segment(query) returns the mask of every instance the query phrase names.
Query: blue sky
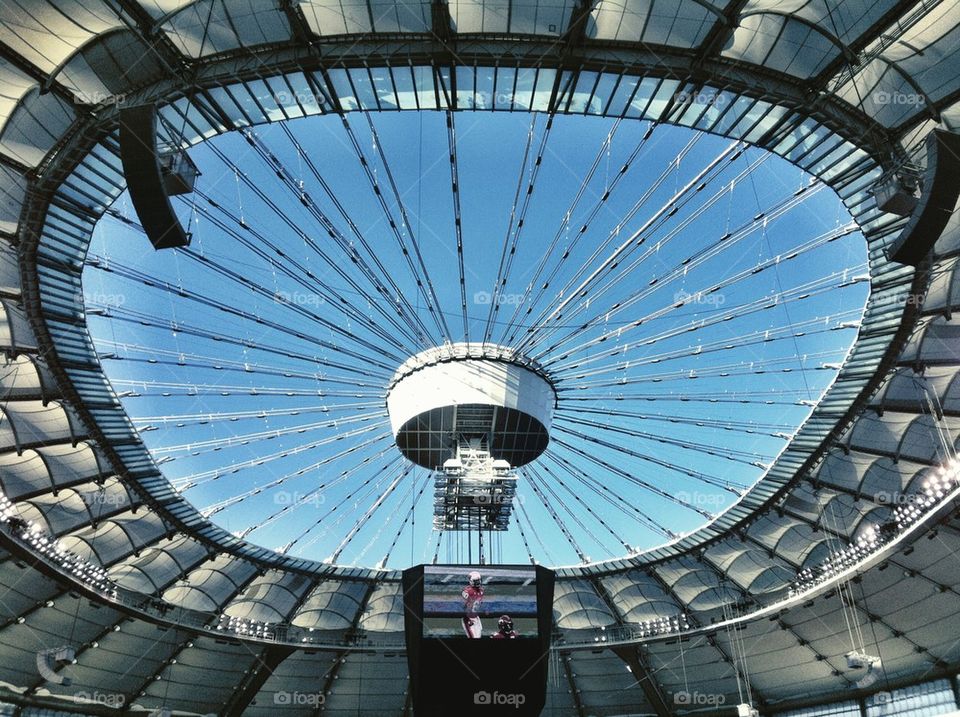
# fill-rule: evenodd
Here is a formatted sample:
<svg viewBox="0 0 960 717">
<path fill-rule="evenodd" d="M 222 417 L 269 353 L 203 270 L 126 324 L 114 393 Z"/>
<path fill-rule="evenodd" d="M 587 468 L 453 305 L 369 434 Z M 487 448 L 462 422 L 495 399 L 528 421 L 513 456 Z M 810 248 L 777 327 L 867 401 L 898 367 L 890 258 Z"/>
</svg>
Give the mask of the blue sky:
<svg viewBox="0 0 960 717">
<path fill-rule="evenodd" d="M 868 286 L 851 280 L 866 273 L 864 241 L 836 196 L 785 161 L 752 148 L 722 162 L 705 187 L 691 189 L 669 217 L 670 199 L 731 145 L 730 140 L 667 126 L 658 126 L 641 146 L 648 123 L 612 119 L 557 116 L 550 131 L 519 236 L 516 225 L 546 123 L 544 115 L 463 112 L 455 115 L 469 339 L 483 338 L 505 239 L 516 248 L 491 336 L 495 342 L 530 336 L 528 350 L 555 374 L 560 397 L 551 446 L 520 485 L 523 516 L 497 542 L 496 560 L 526 562 L 525 537 L 536 559 L 551 565 L 601 559 L 665 542 L 669 536 L 644 524 L 641 514 L 677 534 L 692 530 L 734 498 L 716 485 L 747 486 L 757 479 L 810 409 L 832 379 L 854 336 Z M 110 216 L 97 227 L 84 286 L 89 323 L 109 375 L 145 440 L 174 484 L 196 483 L 183 494 L 200 509 L 223 506 L 211 519 L 259 544 L 276 549 L 296 540 L 290 554 L 372 566 L 389 553 L 393 567 L 430 560 L 437 540 L 430 528 L 433 483 L 424 469 L 406 470 L 389 436 L 382 437 L 384 379 L 416 346 L 385 318 L 395 315 L 348 253 L 355 248 L 370 272 L 402 294 L 399 303 L 442 340 L 407 262 L 338 117 L 313 117 L 287 123 L 305 156 L 301 156 L 280 124 L 255 129 L 258 141 L 286 167 L 288 186 L 239 133 L 228 134 L 190 150 L 202 173 L 197 194 L 176 199 L 177 208 L 195 235 L 189 251 L 154 252 L 142 233 Z M 371 115 L 379 146 L 362 114 L 348 119 L 406 247 L 414 246 L 388 182 L 389 167 L 453 341 L 463 340 L 459 271 L 445 114 L 433 112 Z M 661 217 L 550 324 L 539 323 L 651 217 Z M 465 540 L 449 535 L 438 552 L 441 562 L 465 558 Z M 311 162 L 357 230 L 355 235 L 309 167 Z M 184 291 L 146 286 L 133 269 Z M 296 197 L 301 183 L 317 210 L 312 214 Z M 327 216 L 342 240 L 331 238 L 317 219 Z M 135 217 L 125 195 L 114 206 L 121 215 Z M 636 158 L 618 181 L 622 165 L 637 150 Z"/>
</svg>

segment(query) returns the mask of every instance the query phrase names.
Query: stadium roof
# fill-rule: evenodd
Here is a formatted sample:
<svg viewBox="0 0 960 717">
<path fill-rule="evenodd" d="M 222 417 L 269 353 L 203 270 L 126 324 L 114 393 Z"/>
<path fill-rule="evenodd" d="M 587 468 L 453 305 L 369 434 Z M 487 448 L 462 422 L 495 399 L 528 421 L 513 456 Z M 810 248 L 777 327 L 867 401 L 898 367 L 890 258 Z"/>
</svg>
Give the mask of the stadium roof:
<svg viewBox="0 0 960 717">
<path fill-rule="evenodd" d="M 404 3 L 264 1 L 8 0 L 0 9 L 0 233 L 0 343 L 5 355 L 0 413 L 0 486 L 17 513 L 108 574 L 121 590 L 108 595 L 70 573 L 56 554 L 4 525 L 0 530 L 0 702 L 70 705 L 91 714 L 105 711 L 77 700 L 82 693 L 122 695 L 124 704 L 202 714 L 301 714 L 303 706 L 277 706 L 276 693 L 313 692 L 323 674 L 324 714 L 402 714 L 408 705 L 398 572 L 327 564 L 281 554 L 242 540 L 205 518 L 173 489 L 140 437 L 103 370 L 86 326 L 80 277 L 94 226 L 125 186 L 118 153 L 118 107 L 157 102 L 167 142 L 190 146 L 232 130 L 309 115 L 396 109 L 503 110 L 627 117 L 687 127 L 743 140 L 780 155 L 836 190 L 867 240 L 871 294 L 855 341 L 834 383 L 761 481 L 717 520 L 665 546 L 625 558 L 559 569 L 555 605 L 557 681 L 547 710 L 580 715 L 665 714 L 682 710 L 670 696 L 689 688 L 677 655 L 700 689 L 737 702 L 736 652 L 746 645 L 753 696 L 762 711 L 864 695 L 843 663 L 851 608 L 873 632 L 888 680 L 873 690 L 956 672 L 960 659 L 959 524 L 951 503 L 932 511 L 857 567 L 852 587 L 837 589 L 834 577 L 799 595 L 792 591 L 797 574 L 894 514 L 887 496 L 922 495 L 923 482 L 949 455 L 960 418 L 955 270 L 960 242 L 956 220 L 947 225 L 928 262 L 916 268 L 890 262 L 884 251 L 908 220 L 877 210 L 870 190 L 880 178 L 908 164 L 925 169 L 925 139 L 935 129 L 955 130 L 960 115 L 960 3 L 798 0 L 788 2 L 683 0 Z M 36 671 L 36 653 L 67 641 L 78 646 L 70 687 L 48 683 Z M 690 622 L 685 634 L 638 635 L 636 624 L 681 615 Z M 710 100 L 722 92 L 726 112 Z M 636 685 L 639 669 L 654 675 Z"/>
</svg>

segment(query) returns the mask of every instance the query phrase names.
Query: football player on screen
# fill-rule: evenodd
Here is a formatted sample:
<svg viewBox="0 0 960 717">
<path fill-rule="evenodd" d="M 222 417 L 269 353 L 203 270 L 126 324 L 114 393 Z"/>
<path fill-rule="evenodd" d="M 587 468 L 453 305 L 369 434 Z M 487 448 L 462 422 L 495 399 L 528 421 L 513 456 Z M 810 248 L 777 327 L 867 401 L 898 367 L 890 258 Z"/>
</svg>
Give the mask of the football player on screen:
<svg viewBox="0 0 960 717">
<path fill-rule="evenodd" d="M 503 615 L 499 618 L 498 625 L 498 632 L 491 636 L 494 639 L 514 639 L 518 637 L 518 633 L 514 629 L 513 621 L 509 615 Z"/>
<path fill-rule="evenodd" d="M 479 615 L 479 611 L 484 594 L 480 572 L 474 571 L 469 574 L 467 586 L 462 590 L 461 595 L 464 602 L 464 616 L 462 620 L 463 629 L 468 638 L 480 638 L 482 633 L 482 627 Z"/>
</svg>

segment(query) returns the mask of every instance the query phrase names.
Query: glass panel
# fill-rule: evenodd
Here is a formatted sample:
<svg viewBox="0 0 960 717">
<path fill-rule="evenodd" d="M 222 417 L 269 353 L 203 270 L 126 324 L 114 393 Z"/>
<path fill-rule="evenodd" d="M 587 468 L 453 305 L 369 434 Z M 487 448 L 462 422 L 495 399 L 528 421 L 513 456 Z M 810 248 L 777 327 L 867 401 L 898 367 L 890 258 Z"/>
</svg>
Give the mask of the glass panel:
<svg viewBox="0 0 960 717">
<path fill-rule="evenodd" d="M 549 109 L 549 104 L 556 78 L 556 69 L 541 69 L 538 74 L 531 109 L 535 111 L 545 111 Z"/>
<path fill-rule="evenodd" d="M 477 109 L 487 109 L 492 107 L 494 84 L 494 70 L 491 68 L 476 68 L 476 98 L 475 100 Z"/>
<path fill-rule="evenodd" d="M 645 111 L 653 96 L 660 84 L 660 79 L 652 77 L 645 77 L 641 82 L 628 107 L 626 116 L 631 117 L 640 117 L 645 116 Z"/>
<path fill-rule="evenodd" d="M 271 97 L 283 112 L 286 118 L 302 117 L 304 113 L 298 102 L 294 92 L 291 90 L 282 76 L 276 76 L 265 79 L 265 81 L 269 89 Z"/>
<path fill-rule="evenodd" d="M 412 71 L 411 67 L 404 67 L 400 67 L 392 68 L 393 80 L 396 87 L 396 95 L 401 109 L 417 109 L 417 103 Z"/>
<path fill-rule="evenodd" d="M 697 121 L 696 126 L 703 129 L 709 130 L 719 119 L 724 113 L 731 109 L 736 100 L 736 96 L 732 93 L 723 91 L 712 91 L 711 100 L 708 104 L 705 112 L 701 115 Z"/>
<path fill-rule="evenodd" d="M 665 79 L 647 108 L 645 115 L 651 119 L 659 119 L 670 101 L 672 100 L 681 82 L 675 80 Z"/>
<path fill-rule="evenodd" d="M 373 82 L 373 87 L 378 100 L 379 104 L 382 109 L 397 109 L 398 105 L 396 96 L 393 85 L 391 70 L 388 68 L 375 68 L 370 70 Z"/>
<path fill-rule="evenodd" d="M 593 91 L 599 76 L 597 72 L 587 71 L 582 71 L 577 79 L 576 85 L 572 97 L 567 104 L 567 111 L 571 113 L 584 113 L 589 110 L 593 113 L 598 113 L 599 111 L 594 112 L 592 107 Z"/>
<path fill-rule="evenodd" d="M 815 165 L 836 148 L 842 142 L 841 138 L 831 133 L 819 146 L 814 149 L 801 160 L 802 166 L 807 167 Z"/>
<path fill-rule="evenodd" d="M 249 81 L 247 85 L 256 102 L 269 121 L 279 121 L 287 118 L 274 96 L 274 91 L 261 79 Z"/>
<path fill-rule="evenodd" d="M 457 104 L 460 109 L 471 109 L 475 108 L 476 104 L 474 92 L 475 76 L 474 68 L 465 66 L 456 66 L 456 88 Z"/>
<path fill-rule="evenodd" d="M 739 96 L 733 104 L 720 118 L 713 127 L 713 131 L 719 134 L 727 135 L 731 133 L 731 130 L 754 103 L 754 99 L 747 97 Z"/>
<path fill-rule="evenodd" d="M 514 84 L 517 72 L 516 68 L 506 67 L 497 69 L 496 82 L 496 95 L 494 99 L 494 109 L 512 109 L 513 104 Z"/>
<path fill-rule="evenodd" d="M 534 68 L 521 68 L 517 70 L 517 78 L 515 86 L 514 101 L 514 107 L 520 109 L 529 109 L 532 105 L 533 91 L 536 80 L 537 72 Z"/>
<path fill-rule="evenodd" d="M 453 96 L 453 85 L 451 69 L 449 66 L 443 65 L 437 69 L 436 77 L 440 102 L 443 107 L 449 107 L 451 102 L 456 103 L 456 99 Z"/>
<path fill-rule="evenodd" d="M 366 110 L 378 110 L 379 106 L 367 68 L 354 68 L 349 70 L 349 75 L 356 93 L 356 95 L 361 107 Z"/>
<path fill-rule="evenodd" d="M 755 124 L 744 134 L 744 139 L 749 142 L 757 142 L 787 114 L 787 108 L 776 106 L 770 106 L 768 103 L 760 101 L 751 109 L 742 127 L 747 128 L 755 113 L 760 115 L 760 119 L 755 121 Z"/>
<path fill-rule="evenodd" d="M 788 152 L 785 156 L 792 161 L 797 161 L 811 150 L 815 150 L 832 133 L 829 129 L 823 126 L 818 126 L 815 130 L 807 134 L 800 142 Z M 809 121 L 804 123 L 805 127 L 809 123 L 816 126 L 816 122 Z"/>
<path fill-rule="evenodd" d="M 317 94 L 307 80 L 306 76 L 300 72 L 294 72 L 287 76 L 287 81 L 296 98 L 297 102 L 303 107 L 305 114 L 318 114 L 325 109 L 325 102 L 322 97 L 318 97 Z"/>
<path fill-rule="evenodd" d="M 810 137 L 817 127 L 817 122 L 811 119 L 806 119 L 798 125 L 792 128 L 781 141 L 774 146 L 773 150 L 779 154 L 785 155 L 795 150 L 798 146 L 802 146 L 804 142 L 810 142 Z"/>
<path fill-rule="evenodd" d="M 328 74 L 333 90 L 343 109 L 348 110 L 355 110 L 359 108 L 359 104 L 350 83 L 345 69 L 331 69 Z"/>
<path fill-rule="evenodd" d="M 421 109 L 438 109 L 438 101 L 434 84 L 433 71 L 431 67 L 413 67 L 415 85 Z"/>
<path fill-rule="evenodd" d="M 599 81 L 594 91 L 594 102 L 597 108 L 596 113 L 605 113 L 609 104 L 612 95 L 618 83 L 619 76 L 611 73 L 603 73 L 600 77 Z"/>
<path fill-rule="evenodd" d="M 620 116 L 624 115 L 627 109 L 627 105 L 641 79 L 635 76 L 622 76 L 608 104 L 607 110 L 607 114 L 614 116 Z"/>
</svg>

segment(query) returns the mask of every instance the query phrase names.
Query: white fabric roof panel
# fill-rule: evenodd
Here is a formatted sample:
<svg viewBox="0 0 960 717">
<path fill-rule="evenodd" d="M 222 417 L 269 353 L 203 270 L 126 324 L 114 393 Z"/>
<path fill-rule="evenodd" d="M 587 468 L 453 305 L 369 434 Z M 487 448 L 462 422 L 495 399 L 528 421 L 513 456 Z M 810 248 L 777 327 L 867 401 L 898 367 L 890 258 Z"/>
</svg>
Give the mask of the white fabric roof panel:
<svg viewBox="0 0 960 717">
<path fill-rule="evenodd" d="M 576 652 L 568 664 L 580 688 L 579 696 L 585 713 L 600 715 L 606 714 L 645 713 L 649 708 L 642 690 L 637 683 L 638 678 L 625 669 L 625 663 L 611 652 L 604 651 L 597 654 L 590 652 Z"/>
<path fill-rule="evenodd" d="M 918 411 L 925 409 L 928 397 L 937 399 L 947 412 L 952 412 L 954 408 L 960 407 L 960 387 L 957 383 L 955 372 L 951 368 L 941 367 L 928 367 L 921 375 L 908 366 L 899 370 L 888 382 L 883 389 L 870 404 L 881 410 L 888 408 Z"/>
<path fill-rule="evenodd" d="M 722 52 L 723 57 L 749 62 L 801 78 L 813 77 L 841 52 L 840 48 L 826 36 L 809 25 L 783 15 L 758 12 L 741 17 L 739 26 L 733 31 L 732 38 Z"/>
<path fill-rule="evenodd" d="M 181 581 L 163 593 L 163 599 L 176 605 L 182 605 L 189 609 L 212 612 L 220 609 L 255 572 L 255 568 L 249 563 L 225 555 L 221 555 L 213 560 L 192 571 Z"/>
<path fill-rule="evenodd" d="M 140 620 L 120 620 L 117 624 L 120 629 L 116 631 L 111 628 L 97 638 L 98 646 L 86 648 L 77 656 L 78 664 L 67 669 L 67 673 L 74 680 L 66 694 L 85 692 L 92 695 L 98 692 L 103 695 L 122 695 L 126 698 L 132 698 L 143 685 L 153 680 L 153 676 L 169 657 L 175 652 L 177 644 L 183 639 L 183 634 L 175 630 L 158 630 L 156 626 Z M 112 621 L 105 618 L 107 624 Z"/>
<path fill-rule="evenodd" d="M 161 540 L 143 551 L 138 555 L 134 554 L 127 557 L 110 570 L 111 577 L 124 587 L 149 594 L 163 590 L 177 580 L 188 570 L 202 561 L 209 553 L 197 540 L 180 535 L 170 540 Z"/>
<path fill-rule="evenodd" d="M 356 711 L 358 703 L 363 705 L 363 711 L 373 715 L 401 713 L 406 702 L 405 695 L 408 684 L 406 655 L 395 652 L 388 655 L 379 653 L 367 654 L 351 654 L 342 656 L 336 674 L 336 679 L 332 683 L 323 705 L 323 714 L 345 717 Z"/>
<path fill-rule="evenodd" d="M 28 91 L 37 85 L 35 80 L 7 60 L 0 58 L 0 127 L 4 126 L 23 97 Z"/>
<path fill-rule="evenodd" d="M 271 717 L 275 715 L 301 715 L 308 711 L 309 706 L 295 704 L 292 698 L 286 699 L 296 693 L 303 695 L 321 695 L 320 689 L 330 674 L 336 672 L 341 653 L 330 652 L 298 651 L 283 661 L 277 669 L 269 676 L 257 695 L 256 699 L 244 713 L 245 717 Z M 397 696 L 397 702 L 401 702 L 401 697 Z M 397 709 L 402 709 L 402 702 Z"/>
<path fill-rule="evenodd" d="M 955 256 L 938 261 L 939 266 L 943 268 L 942 273 L 938 271 L 932 279 L 928 288 L 923 297 L 923 308 L 928 311 L 939 309 L 953 309 L 960 299 L 958 282 L 960 279 L 957 275 L 956 270 L 960 257 Z M 942 234 L 938 244 L 947 239 L 953 238 Z"/>
<path fill-rule="evenodd" d="M 558 627 L 562 629 L 578 630 L 595 628 L 614 624 L 617 620 L 595 589 L 589 582 L 581 580 L 558 581 L 555 587 L 554 602 L 554 619 Z"/>
<path fill-rule="evenodd" d="M 158 516 L 151 511 L 142 508 L 136 513 L 131 511 L 114 517 L 100 524 L 95 528 L 89 526 L 63 537 L 61 544 L 65 549 L 73 551 L 86 558 L 106 566 L 153 542 L 165 532 L 164 525 Z"/>
<path fill-rule="evenodd" d="M 740 16 L 754 12 L 774 11 L 795 16 L 817 25 L 845 44 L 849 44 L 861 36 L 868 28 L 896 5 L 896 0 L 845 0 L 841 4 L 830 0 L 749 0 L 742 9 Z"/>
<path fill-rule="evenodd" d="M 18 223 L 19 213 L 25 189 L 25 180 L 19 173 L 0 165 L 0 228 L 0 232 L 7 231 L 15 231 Z M 20 285 L 19 266 L 16 248 L 7 242 L 0 240 L 0 293 L 16 296 L 20 295 Z M 13 187 L 7 180 L 13 178 L 17 186 Z M 5 211 L 12 207 L 16 208 L 12 211 Z"/>
<path fill-rule="evenodd" d="M 69 445 L 46 446 L 37 448 L 37 452 L 42 456 L 49 468 L 54 485 L 58 485 L 64 482 L 66 478 L 73 478 L 77 476 L 96 476 L 103 471 L 96 453 L 90 443 L 82 442 L 75 446 Z"/>
<path fill-rule="evenodd" d="M 955 347 L 960 339 L 960 325 L 942 316 L 926 317 L 911 338 L 910 342 L 903 352 L 900 360 L 902 364 L 912 364 L 939 363 L 953 365 L 957 359 Z"/>
<path fill-rule="evenodd" d="M 659 617 L 674 617 L 683 611 L 683 606 L 677 603 L 658 582 L 641 571 L 633 571 L 625 574 L 614 575 L 601 579 L 601 583 L 625 622 L 634 622 L 654 620 Z"/>
<path fill-rule="evenodd" d="M 21 351 L 36 351 L 36 344 L 28 322 L 19 305 L 3 299 L 0 303 L 0 348 L 15 349 Z"/>
<path fill-rule="evenodd" d="M 740 544 L 736 538 L 716 544 L 706 551 L 705 558 L 709 560 L 749 593 L 756 594 L 777 590 L 787 586 L 796 575 L 796 571 L 783 561 L 773 559 L 764 551 L 751 543 Z"/>
<path fill-rule="evenodd" d="M 307 2 L 300 2 L 298 6 L 304 16 L 311 31 L 320 36 L 372 32 L 372 23 L 366 0 L 311 0 Z"/>
<path fill-rule="evenodd" d="M 34 66 L 49 73 L 65 62 L 75 51 L 95 37 L 112 29 L 122 26 L 116 12 L 110 10 L 107 4 L 98 0 L 59 0 L 55 3 L 24 0 L 7 0 L 4 12 L 0 18 L 0 40 L 8 45 Z"/>
<path fill-rule="evenodd" d="M 23 446 L 40 443 L 45 444 L 71 440 L 74 436 L 71 420 L 66 410 L 59 404 L 50 402 L 45 407 L 41 401 L 28 400 L 28 401 L 7 402 L 3 412 L 15 431 L 18 445 Z"/>
<path fill-rule="evenodd" d="M 928 98 L 935 101 L 950 93 L 956 86 L 956 80 L 960 70 L 960 61 L 957 57 L 956 49 L 960 44 L 960 4 L 955 0 L 947 0 L 936 5 L 918 22 L 882 53 L 884 57 L 912 80 Z"/>
<path fill-rule="evenodd" d="M 938 427 L 949 435 L 956 435 L 957 430 L 960 425 L 960 421 L 947 417 L 943 417 L 938 421 L 928 414 L 916 417 L 902 436 L 899 447 L 899 458 L 922 462 L 943 461 L 947 457 L 943 455 L 943 449 L 939 440 Z M 885 417 L 893 414 L 886 412 Z"/>
<path fill-rule="evenodd" d="M 376 2 L 371 0 L 370 5 L 374 31 L 387 33 L 398 32 L 413 32 L 420 33 L 429 32 L 431 28 L 431 14 L 429 2 L 420 1 Z"/>
<path fill-rule="evenodd" d="M 327 580 L 320 583 L 303 603 L 291 621 L 296 626 L 326 630 L 346 629 L 351 625 L 356 617 L 367 589 L 364 583 L 357 581 L 346 581 L 342 583 L 332 580 Z"/>
<path fill-rule="evenodd" d="M 177 579 L 182 573 L 182 568 L 172 556 L 164 550 L 150 549 L 138 557 L 133 558 L 112 568 L 109 573 L 111 579 L 124 588 L 148 594 L 161 590 L 164 586 Z"/>
<path fill-rule="evenodd" d="M 15 233 L 19 225 L 19 218 L 26 191 L 26 180 L 20 172 L 0 163 L 0 232 Z M 6 257 L 0 270 L 0 290 L 19 290 L 19 282 L 9 270 Z M 3 252 L 4 256 L 9 255 L 5 245 Z"/>
<path fill-rule="evenodd" d="M 643 43 L 691 48 L 697 46 L 718 19 L 719 11 L 713 11 L 693 0 L 626 0 L 622 3 L 611 0 L 600 0 L 591 11 L 592 25 L 587 28 L 588 37 L 596 39 Z"/>
<path fill-rule="evenodd" d="M 274 3 L 259 2 L 255 0 L 198 0 L 177 10 L 163 22 L 162 28 L 176 47 L 187 56 L 196 58 L 225 52 L 254 45 L 278 42 L 290 39 L 291 31 L 283 11 Z"/>
<path fill-rule="evenodd" d="M 257 577 L 251 584 L 224 609 L 225 614 L 235 617 L 273 623 L 285 621 L 290 614 L 299 603 L 310 586 L 310 580 L 304 576 L 287 573 L 283 571 L 270 571 L 261 577 Z"/>
<path fill-rule="evenodd" d="M 192 714 L 218 713 L 247 672 L 256 662 L 257 652 L 246 645 L 203 637 L 192 640 L 194 646 L 178 650 L 175 654 L 177 662 L 165 667 L 159 680 L 151 680 L 145 685 L 146 697 L 135 699 L 132 704 L 141 704 L 149 709 L 156 709 L 164 705 L 174 711 L 182 711 Z"/>
<path fill-rule="evenodd" d="M 49 471 L 41 456 L 35 450 L 26 450 L 22 455 L 12 452 L 0 454 L 0 487 L 8 498 L 15 501 L 23 495 L 40 490 L 50 490 L 52 486 Z"/>
<path fill-rule="evenodd" d="M 36 167 L 60 137 L 64 134 L 76 117 L 76 112 L 54 93 L 40 94 L 39 88 L 35 87 L 28 91 L 14 110 L 0 132 L 0 153 L 30 167 Z"/>
<path fill-rule="evenodd" d="M 359 625 L 360 629 L 375 633 L 396 632 L 402 632 L 404 628 L 401 586 L 397 583 L 383 583 L 375 586 L 367 604 L 366 609 L 360 618 Z"/>
<path fill-rule="evenodd" d="M 12 360 L 0 365 L 0 371 L 4 372 L 0 378 L 0 392 L 8 399 L 26 399 L 49 395 L 48 390 L 55 390 L 55 382 L 51 379 L 46 379 L 42 384 L 38 366 L 29 356 L 24 354 Z"/>
<path fill-rule="evenodd" d="M 19 516 L 25 520 L 34 521 L 45 531 L 54 535 L 60 535 L 90 522 L 91 516 L 81 495 L 72 490 L 61 491 L 59 496 L 48 495 L 42 496 L 18 504 Z"/>
<path fill-rule="evenodd" d="M 162 67 L 149 47 L 134 32 L 124 28 L 99 36 L 87 44 L 66 63 L 56 78 L 75 93 L 78 101 L 93 105 L 115 101 L 116 96 L 122 96 L 129 90 L 157 78 L 162 71 Z"/>
<path fill-rule="evenodd" d="M 450 10 L 453 28 L 459 33 L 505 33 L 509 31 L 508 20 L 510 13 L 510 4 L 508 0 L 458 0 L 450 4 Z"/>
</svg>

